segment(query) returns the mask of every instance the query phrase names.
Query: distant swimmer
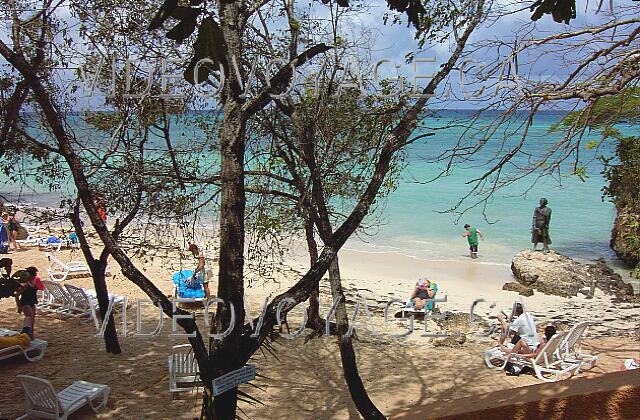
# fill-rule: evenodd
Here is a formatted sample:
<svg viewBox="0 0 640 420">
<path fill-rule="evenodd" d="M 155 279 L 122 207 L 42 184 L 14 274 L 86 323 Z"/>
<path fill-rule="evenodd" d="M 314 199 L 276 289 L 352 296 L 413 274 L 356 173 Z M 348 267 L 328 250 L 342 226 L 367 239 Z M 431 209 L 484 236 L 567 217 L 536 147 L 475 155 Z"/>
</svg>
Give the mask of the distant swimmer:
<svg viewBox="0 0 640 420">
<path fill-rule="evenodd" d="M 480 230 L 474 227 L 472 227 L 468 224 L 465 224 L 464 227 L 466 231 L 462 236 L 467 238 L 469 245 L 470 253 L 470 257 L 473 259 L 477 258 L 478 250 L 478 235 L 484 241 L 484 237 Z"/>
</svg>

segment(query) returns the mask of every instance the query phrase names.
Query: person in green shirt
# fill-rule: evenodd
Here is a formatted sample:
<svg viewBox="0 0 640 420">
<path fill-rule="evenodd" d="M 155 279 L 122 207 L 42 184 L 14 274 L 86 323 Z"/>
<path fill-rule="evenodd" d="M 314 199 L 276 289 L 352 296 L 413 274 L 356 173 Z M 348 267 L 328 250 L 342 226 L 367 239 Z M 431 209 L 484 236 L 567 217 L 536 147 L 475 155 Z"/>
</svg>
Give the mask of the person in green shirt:
<svg viewBox="0 0 640 420">
<path fill-rule="evenodd" d="M 466 231 L 463 235 L 463 237 L 467 237 L 468 242 L 470 247 L 470 257 L 473 259 L 477 258 L 478 250 L 478 235 L 484 241 L 484 237 L 480 230 L 474 227 L 472 227 L 468 224 L 465 224 L 464 227 Z"/>
</svg>

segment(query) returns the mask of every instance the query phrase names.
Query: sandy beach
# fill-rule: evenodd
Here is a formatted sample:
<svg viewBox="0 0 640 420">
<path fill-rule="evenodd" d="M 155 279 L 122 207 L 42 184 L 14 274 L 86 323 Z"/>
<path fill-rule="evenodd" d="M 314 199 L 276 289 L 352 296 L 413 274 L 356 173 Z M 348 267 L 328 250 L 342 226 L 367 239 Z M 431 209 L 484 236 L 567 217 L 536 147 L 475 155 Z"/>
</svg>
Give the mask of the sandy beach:
<svg viewBox="0 0 640 420">
<path fill-rule="evenodd" d="M 439 284 L 439 298 L 446 296 L 447 301 L 438 304 L 441 310 L 466 315 L 476 298 L 487 301 L 476 306 L 475 313 L 490 323 L 498 308 L 508 309 L 519 295 L 500 289 L 503 283 L 512 279 L 509 266 L 469 260 L 424 262 L 393 253 L 374 254 L 345 250 L 340 255 L 349 311 L 353 311 L 355 300 L 366 299 L 377 335 L 365 328 L 366 317 L 360 315 L 356 347 L 360 372 L 373 401 L 389 418 L 411 418 L 411 407 L 440 405 L 444 402 L 499 391 L 508 392 L 541 383 L 532 375 L 509 377 L 484 366 L 481 352 L 495 344 L 495 338 L 467 334 L 463 344 L 435 347 L 431 337 L 422 337 L 423 321 L 415 321 L 415 331 L 406 338 L 394 338 L 389 334 L 406 332 L 407 322 L 393 320 L 385 325 L 383 311 L 386 302 L 393 298 L 406 299 L 418 277 L 427 275 Z M 128 336 L 119 338 L 124 352 L 117 356 L 106 354 L 102 339 L 95 337 L 94 325 L 38 313 L 35 334 L 48 342 L 48 351 L 41 361 L 30 363 L 19 357 L 0 362 L 4 389 L 0 396 L 1 417 L 13 418 L 23 413 L 23 395 L 15 379 L 17 374 L 31 374 L 49 379 L 58 390 L 78 379 L 107 384 L 112 388 L 108 406 L 98 414 L 97 418 L 192 418 L 199 413 L 199 399 L 195 394 L 183 393 L 172 401 L 168 392 L 167 358 L 173 345 L 186 344 L 186 338 L 171 336 L 171 321 L 166 316 L 159 336 L 146 338 L 134 337 L 136 301 L 147 297 L 120 273 L 114 262 L 110 262 L 112 277 L 108 278 L 109 292 L 128 296 L 130 302 L 127 312 Z M 344 383 L 335 337 L 319 337 L 306 342 L 302 336 L 292 340 L 280 339 L 276 342 L 278 359 L 267 353 L 256 353 L 254 359 L 261 377 L 254 382 L 263 390 L 241 386 L 265 404 L 240 406 L 250 418 L 268 419 L 289 416 L 314 419 L 336 419 L 359 418 Z M 535 317 L 539 329 L 552 322 L 564 329 L 582 320 L 598 321 L 585 336 L 584 349 L 599 356 L 597 367 L 579 374 L 574 378 L 593 378 L 619 370 L 624 358 L 640 357 L 638 322 L 640 307 L 629 304 L 614 305 L 611 297 L 597 292 L 593 299 L 556 297 L 537 293 L 521 300 Z M 253 281 L 247 292 L 251 313 L 256 315 L 265 297 L 273 297 L 294 283 L 306 266 L 302 252 L 296 252 L 273 275 L 273 280 Z M 168 252 L 167 257 L 138 262 L 164 293 L 172 295 L 171 274 L 180 266 L 179 255 Z M 45 274 L 49 264 L 43 251 L 31 249 L 11 254 L 16 268 L 35 264 Z M 19 330 L 22 320 L 10 298 L 0 301 L 0 326 Z M 142 305 L 143 332 L 152 331 L 157 322 L 157 312 L 149 305 Z M 321 285 L 321 314 L 326 314 L 331 302 L 327 279 Z M 64 282 L 93 289 L 91 278 L 71 278 Z M 64 261 L 81 259 L 79 251 L 58 252 L 57 257 Z M 293 310 L 289 318 L 291 329 L 299 328 L 300 311 Z M 77 418 L 95 416 L 90 410 L 84 409 Z M 429 330 L 439 330 L 435 322 L 428 321 Z M 195 317 L 204 329 L 201 310 Z M 121 332 L 121 311 L 115 319 Z M 477 332 L 484 328 L 478 323 Z"/>
</svg>

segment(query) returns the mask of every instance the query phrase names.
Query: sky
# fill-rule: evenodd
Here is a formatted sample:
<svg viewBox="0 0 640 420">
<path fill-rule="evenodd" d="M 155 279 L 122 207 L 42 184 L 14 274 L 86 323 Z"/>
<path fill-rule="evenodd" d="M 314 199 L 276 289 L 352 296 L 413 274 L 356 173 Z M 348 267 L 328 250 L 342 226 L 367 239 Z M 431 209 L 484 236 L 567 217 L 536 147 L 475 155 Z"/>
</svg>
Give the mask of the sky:
<svg viewBox="0 0 640 420">
<path fill-rule="evenodd" d="M 367 7 L 363 12 L 350 16 L 347 23 L 340 30 L 345 37 L 358 38 L 364 31 L 371 35 L 371 64 L 383 59 L 391 61 L 401 67 L 397 73 L 390 63 L 379 67 L 381 77 L 394 77 L 399 74 L 406 77 L 412 82 L 414 77 L 414 65 L 405 63 L 407 53 L 415 53 L 418 59 L 428 59 L 434 62 L 419 62 L 415 66 L 419 75 L 430 75 L 448 58 L 451 47 L 451 39 L 441 44 L 429 45 L 422 51 L 418 51 L 413 28 L 407 26 L 404 21 L 394 25 L 384 24 L 384 17 L 388 12 L 385 0 L 367 1 Z M 569 25 L 555 23 L 548 14 L 534 24 L 530 20 L 530 12 L 526 7 L 532 2 L 519 2 L 512 0 L 496 0 L 493 9 L 502 13 L 526 8 L 518 12 L 501 17 L 495 24 L 487 22 L 472 35 L 471 43 L 495 40 L 503 41 L 508 45 L 513 45 L 517 35 L 525 25 L 530 31 L 528 36 L 537 38 L 564 31 L 570 31 L 609 19 L 609 1 L 605 4 L 600 12 L 596 13 L 598 2 L 578 1 L 578 16 Z M 536 79 L 557 79 L 568 73 L 568 69 L 557 64 L 557 57 L 549 56 L 520 57 L 520 72 Z M 80 88 L 75 95 L 80 108 L 94 108 L 102 106 L 103 97 L 88 97 L 87 84 L 80 83 Z M 442 108 L 475 108 L 482 105 L 471 101 L 458 100 L 454 98 L 444 98 L 442 89 L 438 95 L 438 106 Z M 449 89 L 458 97 L 463 97 L 459 73 L 453 71 Z M 490 62 L 496 51 L 484 49 L 471 58 L 475 63 Z M 69 12 L 68 7 L 61 7 L 57 15 L 72 27 L 77 29 L 76 20 Z M 319 2 L 314 2 L 311 12 L 320 17 L 329 15 L 329 8 Z M 615 12 L 636 3 L 631 0 L 615 0 L 612 4 Z M 9 43 L 7 22 L 5 19 L 0 29 L 0 39 Z M 61 79 L 76 77 L 73 63 L 70 69 L 61 72 Z M 469 95 L 476 89 L 476 85 L 463 91 Z M 371 68 L 361 70 L 363 74 L 371 74 Z M 423 85 L 428 82 L 428 77 L 419 80 Z M 301 9 L 308 2 L 300 2 Z M 79 42 L 76 48 L 83 48 Z M 34 7 L 39 3 L 34 1 Z"/>
</svg>

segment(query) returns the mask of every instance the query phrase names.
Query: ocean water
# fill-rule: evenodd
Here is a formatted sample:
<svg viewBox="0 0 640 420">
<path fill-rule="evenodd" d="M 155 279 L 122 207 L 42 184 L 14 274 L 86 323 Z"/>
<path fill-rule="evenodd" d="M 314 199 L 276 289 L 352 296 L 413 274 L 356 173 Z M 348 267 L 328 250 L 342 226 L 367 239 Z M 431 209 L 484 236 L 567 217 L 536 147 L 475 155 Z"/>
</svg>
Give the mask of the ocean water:
<svg viewBox="0 0 640 420">
<path fill-rule="evenodd" d="M 598 140 L 595 134 L 588 136 L 579 148 L 580 160 L 587 168 L 588 177 L 583 180 L 571 175 L 570 164 L 563 165 L 563 176 L 537 178 L 535 174 L 495 192 L 484 206 L 475 207 L 462 214 L 447 212 L 462 197 L 469 193 L 469 181 L 481 175 L 489 168 L 487 160 L 515 146 L 520 140 L 524 115 L 509 125 L 504 124 L 479 153 L 475 154 L 472 161 L 455 165 L 448 174 L 432 182 L 426 182 L 439 174 L 446 163 L 430 161 L 452 147 L 462 138 L 465 146 L 477 145 L 477 139 L 474 135 L 485 133 L 498 113 L 489 114 L 472 122 L 473 111 L 441 111 L 423 121 L 424 125 L 437 129 L 435 135 L 416 142 L 407 149 L 406 166 L 400 177 L 397 189 L 386 198 L 374 217 L 367 220 L 375 226 L 347 242 L 347 248 L 365 252 L 396 252 L 422 260 L 457 260 L 468 257 L 468 249 L 462 226 L 467 223 L 479 228 L 487 239 L 480 243 L 480 263 L 507 264 L 517 251 L 530 247 L 530 228 L 533 211 L 541 197 L 546 197 L 553 212 L 551 222 L 552 249 L 582 260 L 611 259 L 613 254 L 608 245 L 615 209 L 610 202 L 601 198 L 601 189 L 606 183 L 601 174 L 603 164 L 595 158 L 598 154 L 612 155 L 614 145 L 604 144 L 597 150 L 588 150 L 585 145 L 589 139 Z M 549 128 L 564 116 L 562 112 L 545 112 L 538 115 L 529 129 L 529 136 L 522 150 L 527 154 L 520 155 L 502 172 L 502 176 L 515 175 L 517 167 L 525 167 L 530 157 L 540 156 L 553 144 L 561 138 L 561 134 L 549 132 Z M 30 189 L 25 189 L 24 185 L 4 183 L 0 188 L 6 198 L 52 206 L 58 204 L 60 192 L 48 192 L 30 183 Z M 200 131 L 183 120 L 171 128 L 176 139 L 202 135 Z M 483 196 L 474 193 L 465 204 L 470 205 Z M 62 192 L 73 190 L 69 185 L 63 185 Z M 504 149 L 499 148 L 505 138 Z"/>
<path fill-rule="evenodd" d="M 468 256 L 467 240 L 461 236 L 464 232 L 463 225 L 467 223 L 480 229 L 486 237 L 479 245 L 479 261 L 494 264 L 508 264 L 515 253 L 532 245 L 530 230 L 533 212 L 541 197 L 546 197 L 552 210 L 550 235 L 553 242 L 551 248 L 580 260 L 610 259 L 615 257 L 609 246 L 610 233 L 616 210 L 610 201 L 602 199 L 601 188 L 607 183 L 601 174 L 604 165 L 594 157 L 600 154 L 609 155 L 613 154 L 613 144 L 602 144 L 599 150 L 588 150 L 585 145 L 589 139 L 598 140 L 596 134 L 584 140 L 579 150 L 581 160 L 587 168 L 587 178 L 582 180 L 572 174 L 569 162 L 563 166 L 566 176 L 537 178 L 534 174 L 493 193 L 485 207 L 479 206 L 460 214 L 447 211 L 470 191 L 469 181 L 481 176 L 490 167 L 482 164 L 498 153 L 502 136 L 497 135 L 474 157 L 474 161 L 454 167 L 447 176 L 425 183 L 439 174 L 445 165 L 429 161 L 453 146 L 464 133 L 464 127 L 455 127 L 440 131 L 436 135 L 409 147 L 407 154 L 407 164 L 397 189 L 388 198 L 384 209 L 380 211 L 382 223 L 374 236 L 349 241 L 347 245 L 351 249 L 374 252 L 396 252 L 422 260 L 459 260 Z M 534 120 L 524 150 L 532 156 L 539 156 L 560 138 L 560 134 L 549 132 L 549 128 L 564 116 L 562 112 L 544 112 Z M 443 111 L 425 123 L 432 126 L 443 126 L 459 119 L 463 125 L 472 112 Z M 473 125 L 481 133 L 496 114 L 482 118 Z M 521 138 L 516 134 L 507 135 L 507 147 L 513 147 Z M 483 196 L 472 195 L 461 209 L 477 203 Z M 528 156 L 518 156 L 514 161 L 522 167 L 527 163 Z M 503 176 L 510 176 L 518 172 L 511 166 Z M 468 143 L 473 145 L 475 140 L 469 138 Z"/>
</svg>

